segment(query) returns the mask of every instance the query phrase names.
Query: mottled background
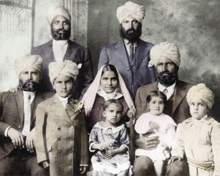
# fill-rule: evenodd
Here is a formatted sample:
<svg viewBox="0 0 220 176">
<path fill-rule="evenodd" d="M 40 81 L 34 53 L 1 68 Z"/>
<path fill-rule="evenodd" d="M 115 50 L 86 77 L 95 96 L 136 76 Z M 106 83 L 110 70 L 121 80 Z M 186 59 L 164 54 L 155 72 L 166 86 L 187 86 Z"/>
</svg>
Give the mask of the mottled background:
<svg viewBox="0 0 220 176">
<path fill-rule="evenodd" d="M 212 111 L 213 115 L 217 118 L 220 114 L 220 88 L 219 77 L 220 73 L 219 69 L 220 65 L 219 59 L 220 53 L 219 49 L 220 45 L 219 41 L 220 37 L 220 1 L 218 0 L 160 0 L 132 0 L 135 2 L 144 6 L 146 10 L 146 15 L 143 24 L 142 34 L 141 38 L 146 41 L 156 44 L 167 41 L 175 43 L 179 46 L 182 60 L 179 72 L 179 79 L 195 84 L 202 82 L 206 84 L 213 90 L 216 95 L 216 103 Z M 89 48 L 92 56 L 94 71 L 96 72 L 100 51 L 103 46 L 116 42 L 120 39 L 119 32 L 119 24 L 116 17 L 116 8 L 124 4 L 127 0 L 40 0 L 36 0 L 35 5 L 35 13 L 33 47 L 51 40 L 50 27 L 46 20 L 47 9 L 53 5 L 63 5 L 71 11 L 72 17 L 72 32 L 71 39 L 84 46 Z M 28 53 L 30 49 L 18 54 L 15 53 L 9 57 L 5 58 L 5 53 L 10 51 L 0 48 L 1 60 L 1 73 L 0 77 L 2 86 L 1 91 L 5 91 L 12 86 L 17 84 L 15 73 L 13 69 L 13 64 L 16 57 L 21 54 Z M 12 42 L 9 35 L 8 41 Z M 22 45 L 22 39 L 18 37 Z M 3 47 L 5 41 L 1 41 Z"/>
</svg>

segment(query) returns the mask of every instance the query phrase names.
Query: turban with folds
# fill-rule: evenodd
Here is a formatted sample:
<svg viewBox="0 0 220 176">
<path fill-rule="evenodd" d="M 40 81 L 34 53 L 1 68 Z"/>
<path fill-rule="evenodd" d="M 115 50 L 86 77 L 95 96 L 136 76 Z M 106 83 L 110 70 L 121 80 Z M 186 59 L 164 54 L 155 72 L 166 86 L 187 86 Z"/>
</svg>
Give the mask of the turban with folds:
<svg viewBox="0 0 220 176">
<path fill-rule="evenodd" d="M 51 24 L 54 18 L 59 15 L 64 16 L 70 23 L 71 21 L 71 16 L 69 12 L 65 8 L 58 6 L 54 7 L 49 8 L 47 16 L 47 21 L 48 19 L 49 24 Z"/>
<path fill-rule="evenodd" d="M 181 61 L 180 59 L 180 55 L 178 47 L 174 44 L 172 43 L 164 42 L 162 43 L 161 43 L 152 47 L 150 51 L 150 57 L 152 61 L 155 66 L 157 65 L 161 57 L 162 58 L 167 58 L 171 60 L 179 67 Z"/>
<path fill-rule="evenodd" d="M 51 62 L 48 67 L 49 67 L 49 74 L 50 80 L 52 84 L 52 86 L 55 79 L 56 79 L 58 75 L 65 75 L 71 77 L 72 77 L 75 81 L 78 75 L 79 71 L 77 64 L 69 60 L 65 60 L 64 62 Z"/>
<path fill-rule="evenodd" d="M 117 12 L 117 17 L 120 24 L 121 24 L 123 20 L 130 16 L 134 18 L 141 23 L 145 16 L 145 11 L 144 7 L 130 1 L 128 1 L 125 5 L 118 7 Z"/>
<path fill-rule="evenodd" d="M 187 102 L 190 103 L 193 97 L 198 97 L 200 98 L 205 102 L 209 109 L 211 109 L 213 104 L 214 104 L 214 93 L 207 87 L 206 86 L 204 83 L 200 83 L 200 84 L 194 86 L 190 88 L 187 94 Z"/>
<path fill-rule="evenodd" d="M 16 71 L 19 76 L 21 72 L 30 67 L 35 69 L 40 72 L 42 71 L 43 65 L 43 58 L 42 60 L 41 56 L 37 55 L 26 55 L 20 58 L 16 59 L 15 63 L 16 67 Z"/>
</svg>

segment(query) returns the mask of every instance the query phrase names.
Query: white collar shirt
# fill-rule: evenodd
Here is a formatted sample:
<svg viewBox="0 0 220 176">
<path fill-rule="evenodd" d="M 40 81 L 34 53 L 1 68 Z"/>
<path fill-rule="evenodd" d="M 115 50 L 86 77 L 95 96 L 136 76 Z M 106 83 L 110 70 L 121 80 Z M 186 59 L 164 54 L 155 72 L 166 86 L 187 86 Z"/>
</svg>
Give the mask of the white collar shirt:
<svg viewBox="0 0 220 176">
<path fill-rule="evenodd" d="M 168 87 L 163 86 L 162 84 L 158 83 L 158 87 L 159 91 L 164 92 L 165 89 L 167 89 L 168 93 L 167 91 L 166 97 L 167 95 L 167 100 L 169 100 L 169 99 L 172 95 L 174 92 L 176 85 L 176 81 L 175 83 Z"/>
<path fill-rule="evenodd" d="M 52 48 L 55 59 L 57 62 L 62 62 L 64 61 L 64 57 L 66 53 L 68 45 L 68 40 L 54 40 L 53 38 L 53 43 L 52 47 L 53 46 Z"/>
</svg>

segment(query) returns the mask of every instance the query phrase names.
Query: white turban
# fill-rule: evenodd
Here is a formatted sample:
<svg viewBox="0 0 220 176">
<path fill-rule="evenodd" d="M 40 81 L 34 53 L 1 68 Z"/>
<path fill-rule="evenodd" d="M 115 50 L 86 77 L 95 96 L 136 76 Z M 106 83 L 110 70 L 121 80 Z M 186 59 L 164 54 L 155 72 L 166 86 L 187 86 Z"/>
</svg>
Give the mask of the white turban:
<svg viewBox="0 0 220 176">
<path fill-rule="evenodd" d="M 211 109 L 214 103 L 214 93 L 207 87 L 206 86 L 204 83 L 200 83 L 200 84 L 194 86 L 190 88 L 187 94 L 187 102 L 190 103 L 193 97 L 198 97 L 200 98 L 205 102 L 209 109 Z"/>
<path fill-rule="evenodd" d="M 152 61 L 155 66 L 157 65 L 161 57 L 162 58 L 167 58 L 171 60 L 179 67 L 180 63 L 181 63 L 179 50 L 177 46 L 176 45 L 172 43 L 164 42 L 165 43 L 161 43 L 152 47 L 150 51 L 150 57 Z"/>
<path fill-rule="evenodd" d="M 43 65 L 43 58 L 42 60 L 41 56 L 37 55 L 26 55 L 20 58 L 16 59 L 15 63 L 16 69 L 16 71 L 18 75 L 19 76 L 21 72 L 30 67 L 35 69 L 40 72 L 42 71 Z"/>
<path fill-rule="evenodd" d="M 54 7 L 49 8 L 47 16 L 48 23 L 51 24 L 54 18 L 59 15 L 64 16 L 70 23 L 71 21 L 71 16 L 69 12 L 65 8 L 58 6 Z"/>
<path fill-rule="evenodd" d="M 49 69 L 49 75 L 51 83 L 53 84 L 54 81 L 57 76 L 63 74 L 61 75 L 65 75 L 71 77 L 72 77 L 75 81 L 78 75 L 79 71 L 77 64 L 69 60 L 65 60 L 64 62 L 51 62 L 48 67 Z"/>
<path fill-rule="evenodd" d="M 117 17 L 120 24 L 121 24 L 123 20 L 130 16 L 134 18 L 141 23 L 145 16 L 145 11 L 144 7 L 130 1 L 128 1 L 125 5 L 118 7 L 117 12 Z"/>
</svg>

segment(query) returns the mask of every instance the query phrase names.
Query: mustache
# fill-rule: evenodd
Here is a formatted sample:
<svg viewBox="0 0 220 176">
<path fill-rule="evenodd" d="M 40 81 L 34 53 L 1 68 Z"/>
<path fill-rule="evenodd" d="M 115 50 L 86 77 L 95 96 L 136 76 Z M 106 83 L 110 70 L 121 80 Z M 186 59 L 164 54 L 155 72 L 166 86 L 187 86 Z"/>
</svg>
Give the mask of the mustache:
<svg viewBox="0 0 220 176">
<path fill-rule="evenodd" d="M 156 75 L 159 82 L 166 85 L 171 85 L 178 79 L 178 75 L 177 72 L 172 72 L 172 73 L 166 70 L 166 71 L 161 72 Z M 165 74 L 167 75 L 164 75 Z"/>
</svg>

